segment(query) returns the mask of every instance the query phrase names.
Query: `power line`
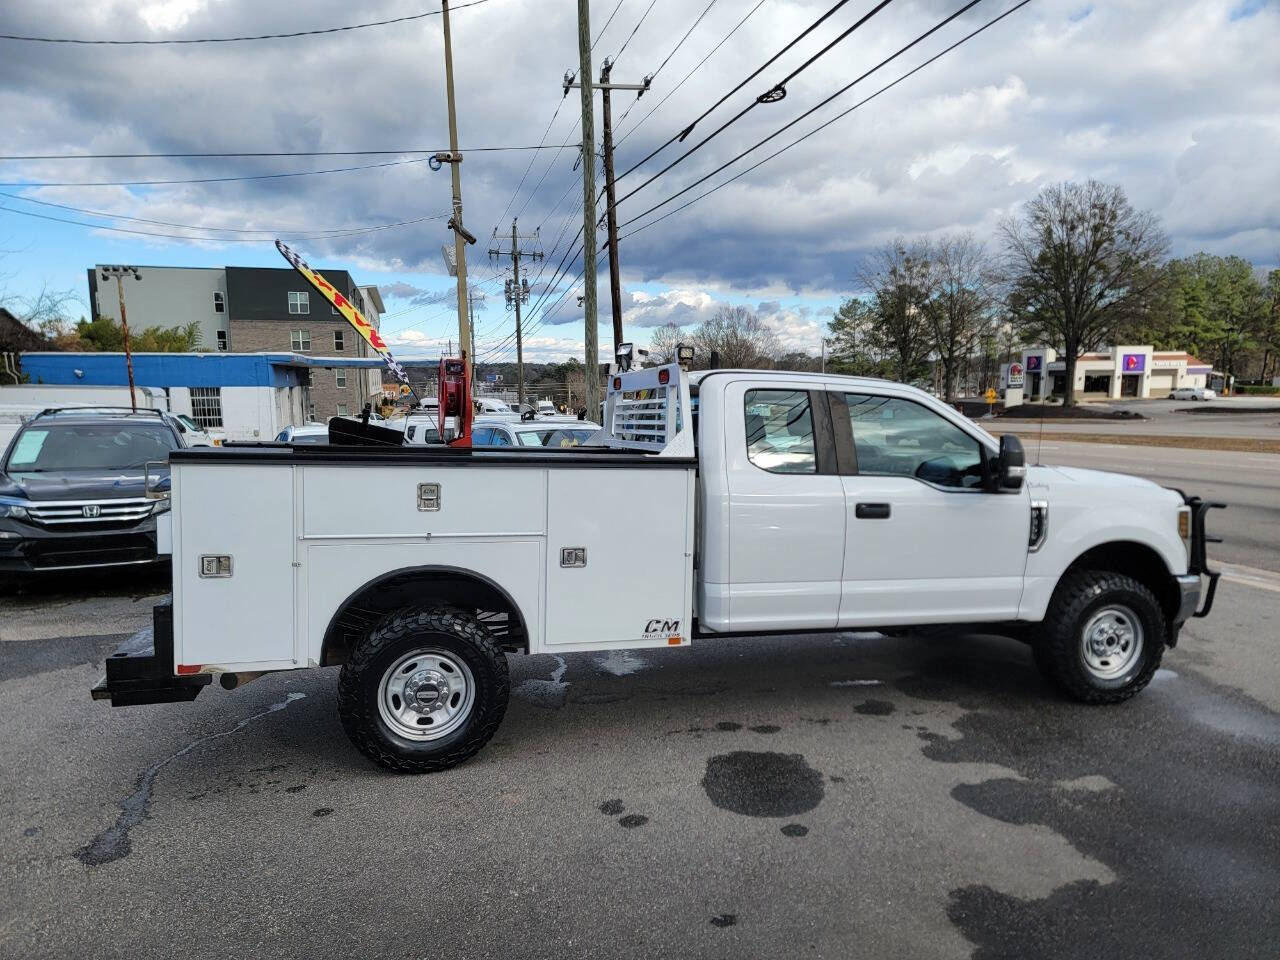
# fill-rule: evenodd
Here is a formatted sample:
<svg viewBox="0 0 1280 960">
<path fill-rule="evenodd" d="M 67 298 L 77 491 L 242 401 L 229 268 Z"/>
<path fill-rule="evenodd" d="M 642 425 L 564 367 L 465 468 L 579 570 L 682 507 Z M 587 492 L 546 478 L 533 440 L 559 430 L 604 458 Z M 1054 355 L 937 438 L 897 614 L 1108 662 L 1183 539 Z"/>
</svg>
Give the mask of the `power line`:
<svg viewBox="0 0 1280 960">
<path fill-rule="evenodd" d="M 766 1 L 758 0 L 754 7 L 693 67 L 685 76 L 634 125 L 618 140 L 615 146 L 619 146 L 636 130 L 645 122 L 709 60 Z"/>
<path fill-rule="evenodd" d="M 153 186 L 235 182 L 333 174 L 424 163 L 430 158 L 413 159 L 308 171 L 297 171 L 268 174 L 246 175 L 223 177 L 188 178 L 122 181 L 28 181 L 0 182 L 0 187 L 86 187 L 109 186 Z"/>
<path fill-rule="evenodd" d="M 0 34 L 0 40 L 48 43 L 55 44 L 134 46 L 175 45 L 253 41 L 273 39 L 286 39 L 344 32 L 413 21 L 440 15 L 442 11 L 434 10 L 395 18 L 337 27 L 272 34 L 211 38 L 143 40 L 116 40 L 65 38 L 56 38 L 7 34 Z M 473 0 L 451 8 L 451 12 L 486 3 L 490 0 Z"/>
<path fill-rule="evenodd" d="M 495 224 L 495 232 L 499 223 L 506 219 L 507 214 L 523 186 L 536 159 L 536 152 L 530 158 L 529 162 L 516 187 L 498 219 Z M 551 129 L 554 124 L 565 101 L 563 97 L 558 103 L 551 119 L 545 129 L 539 144 L 539 149 L 544 145 Z"/>
<path fill-rule="evenodd" d="M 300 228 L 296 230 L 283 228 L 265 229 L 251 229 L 197 225 L 144 218 L 78 207 L 0 191 L 0 196 L 42 206 L 57 208 L 96 217 L 187 229 L 252 234 L 266 234 L 272 237 L 287 233 L 294 233 L 296 237 L 306 233 L 316 239 L 323 239 L 325 234 L 344 233 L 353 229 L 369 230 L 381 229 L 429 220 L 443 219 L 446 215 L 442 215 L 359 228 L 344 227 L 315 229 Z"/>
<path fill-rule="evenodd" d="M 1016 4 L 987 22 L 860 101 L 847 108 L 783 147 L 730 178 L 650 222 L 642 225 L 622 236 L 620 240 L 630 237 L 680 212 L 742 177 L 813 136 L 938 60 L 1031 2 L 1031 0 L 1021 0 Z"/>
<path fill-rule="evenodd" d="M 128 234 L 200 242 L 223 243 L 268 243 L 270 238 L 234 237 L 204 237 L 145 231 L 92 223 L 6 207 L 0 207 L 0 213 L 10 213 L 44 220 L 79 226 L 95 230 L 103 230 Z M 438 219 L 438 216 L 413 219 L 394 224 L 364 228 L 359 228 L 318 237 L 288 237 L 280 238 L 288 241 L 334 239 L 372 232 L 379 230 Z"/>
<path fill-rule="evenodd" d="M 27 155 L 10 155 L 0 156 L 0 161 L 136 159 L 184 159 L 310 157 L 430 155 L 451 152 L 446 148 L 432 149 L 420 149 L 321 151 L 272 151 L 153 153 L 73 154 Z M 533 151 L 554 148 L 541 144 L 537 145 L 506 145 L 457 148 L 461 153 Z"/>
<path fill-rule="evenodd" d="M 596 39 L 592 42 L 591 47 L 593 51 L 596 45 L 604 34 L 610 24 L 625 1 L 626 0 L 618 0 L 618 2 L 604 24 L 596 35 Z"/>
<path fill-rule="evenodd" d="M 729 91 L 681 131 L 672 137 L 626 171 L 619 175 L 619 180 L 647 162 L 671 144 L 685 139 L 696 125 L 781 57 L 845 5 L 850 0 L 839 0 L 834 5 L 777 53 Z"/>
<path fill-rule="evenodd" d="M 656 70 L 648 76 L 647 82 L 654 80 L 675 54 L 687 40 L 718 0 L 711 0 L 706 6 L 681 38 L 663 60 Z M 621 125 L 634 107 L 641 101 L 638 96 L 627 108 L 619 119 L 617 124 Z"/>
<path fill-rule="evenodd" d="M 881 0 L 871 10 L 764 94 L 760 96 L 675 160 L 617 200 L 618 204 L 632 196 L 696 152 L 762 103 L 775 102 L 784 98 L 786 94 L 785 85 L 857 30 L 894 0 Z M 691 124 L 680 137 L 681 141 L 694 128 Z M 620 177 L 634 170 L 634 166 Z"/>
<path fill-rule="evenodd" d="M 615 64 L 624 52 L 629 43 L 645 20 L 655 4 L 658 0 L 651 0 L 651 1 L 624 42 L 621 48 L 615 56 L 611 58 L 611 62 Z"/>
</svg>

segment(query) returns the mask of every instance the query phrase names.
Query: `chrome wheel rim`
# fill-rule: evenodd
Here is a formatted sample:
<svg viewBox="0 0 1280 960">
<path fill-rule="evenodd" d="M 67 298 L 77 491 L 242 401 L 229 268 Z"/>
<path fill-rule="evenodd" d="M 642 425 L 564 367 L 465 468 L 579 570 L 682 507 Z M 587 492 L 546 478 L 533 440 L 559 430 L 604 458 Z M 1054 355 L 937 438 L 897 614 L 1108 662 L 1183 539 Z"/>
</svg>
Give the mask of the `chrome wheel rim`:
<svg viewBox="0 0 1280 960">
<path fill-rule="evenodd" d="M 1112 680 L 1122 676 L 1137 662 L 1142 652 L 1144 636 L 1141 620 L 1133 610 L 1121 605 L 1108 605 L 1094 612 L 1082 631 L 1081 638 L 1083 660 L 1088 671 L 1098 679 Z"/>
<path fill-rule="evenodd" d="M 415 741 L 429 741 L 439 739 L 453 732 L 465 722 L 474 705 L 476 685 L 468 666 L 453 655 L 437 649 L 423 648 L 400 657 L 385 671 L 379 685 L 378 706 L 382 720 L 395 735 Z"/>
</svg>

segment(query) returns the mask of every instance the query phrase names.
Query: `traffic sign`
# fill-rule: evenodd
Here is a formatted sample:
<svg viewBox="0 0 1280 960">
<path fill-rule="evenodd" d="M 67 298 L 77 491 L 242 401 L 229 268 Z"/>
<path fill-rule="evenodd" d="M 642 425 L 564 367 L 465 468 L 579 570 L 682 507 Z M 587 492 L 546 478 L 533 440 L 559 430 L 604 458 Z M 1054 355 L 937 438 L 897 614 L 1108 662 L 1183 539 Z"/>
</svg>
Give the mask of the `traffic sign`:
<svg viewBox="0 0 1280 960">
<path fill-rule="evenodd" d="M 984 395 L 985 399 L 988 404 L 994 404 L 998 398 L 997 392 L 992 388 L 988 388 Z"/>
<path fill-rule="evenodd" d="M 400 395 L 405 396 L 409 395 L 411 391 L 409 385 L 401 383 L 399 389 Z"/>
</svg>

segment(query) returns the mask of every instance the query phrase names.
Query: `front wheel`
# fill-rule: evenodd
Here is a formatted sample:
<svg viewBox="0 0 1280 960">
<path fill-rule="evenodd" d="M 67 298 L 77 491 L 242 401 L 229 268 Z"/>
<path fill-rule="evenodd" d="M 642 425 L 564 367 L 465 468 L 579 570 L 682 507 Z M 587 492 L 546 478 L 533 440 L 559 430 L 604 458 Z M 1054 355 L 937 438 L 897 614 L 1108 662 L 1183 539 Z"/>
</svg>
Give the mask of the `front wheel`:
<svg viewBox="0 0 1280 960">
<path fill-rule="evenodd" d="M 412 773 L 434 772 L 460 764 L 478 752 L 493 735 L 505 714 L 509 693 L 507 660 L 485 627 L 474 615 L 453 606 L 433 604 L 402 609 L 381 622 L 359 643 L 340 672 L 337 706 L 344 729 L 353 744 L 372 761 L 391 770 Z"/>
<path fill-rule="evenodd" d="M 1154 594 L 1134 578 L 1109 571 L 1086 570 L 1067 575 L 1059 585 L 1033 645 L 1034 658 L 1043 675 L 1059 690 L 1078 701 L 1094 704 L 1123 702 L 1145 688 L 1160 665 L 1166 632 L 1164 616 Z"/>
</svg>

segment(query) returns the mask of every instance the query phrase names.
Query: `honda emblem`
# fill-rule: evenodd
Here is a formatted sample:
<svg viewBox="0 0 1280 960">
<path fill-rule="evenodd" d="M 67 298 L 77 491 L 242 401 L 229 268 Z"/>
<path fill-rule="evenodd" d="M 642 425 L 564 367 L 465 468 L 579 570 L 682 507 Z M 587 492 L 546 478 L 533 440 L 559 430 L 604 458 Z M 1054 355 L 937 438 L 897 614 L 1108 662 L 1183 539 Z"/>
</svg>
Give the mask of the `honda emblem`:
<svg viewBox="0 0 1280 960">
<path fill-rule="evenodd" d="M 91 504 L 82 506 L 82 513 L 85 518 L 96 518 L 100 516 L 100 506 Z"/>
</svg>

